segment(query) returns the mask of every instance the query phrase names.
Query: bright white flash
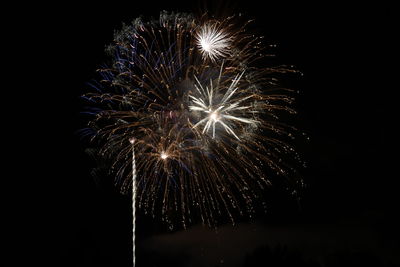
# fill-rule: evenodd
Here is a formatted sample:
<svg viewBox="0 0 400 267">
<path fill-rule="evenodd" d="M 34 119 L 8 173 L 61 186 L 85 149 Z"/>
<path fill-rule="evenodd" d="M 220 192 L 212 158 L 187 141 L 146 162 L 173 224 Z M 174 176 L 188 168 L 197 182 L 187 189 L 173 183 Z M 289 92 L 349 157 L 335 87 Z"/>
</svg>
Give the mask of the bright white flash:
<svg viewBox="0 0 400 267">
<path fill-rule="evenodd" d="M 161 152 L 160 157 L 164 160 L 168 158 L 168 154 L 164 153 L 166 152 Z"/>
<path fill-rule="evenodd" d="M 232 126 L 239 123 L 252 124 L 258 123 L 256 122 L 258 121 L 244 117 L 242 117 L 247 115 L 251 116 L 251 105 L 245 105 L 246 100 L 252 97 L 252 95 L 242 96 L 237 96 L 238 84 L 244 72 L 237 74 L 228 88 L 220 88 L 219 83 L 215 89 L 211 80 L 210 81 L 210 86 L 203 87 L 195 75 L 196 83 L 195 87 L 200 97 L 190 96 L 193 104 L 188 107 L 192 111 L 198 111 L 205 115 L 204 117 L 193 126 L 195 128 L 204 124 L 202 133 L 206 133 L 210 130 L 212 130 L 212 137 L 215 138 L 216 125 L 220 124 L 227 133 L 233 135 L 236 139 L 240 140 Z M 220 82 L 222 70 L 221 72 L 218 80 Z M 223 90 L 226 92 L 221 92 Z"/>
<path fill-rule="evenodd" d="M 210 114 L 210 119 L 211 119 L 215 122 L 219 121 L 218 120 L 218 113 L 215 111 Z"/>
<path fill-rule="evenodd" d="M 209 58 L 214 61 L 221 57 L 228 55 L 230 43 L 230 39 L 224 31 L 219 29 L 214 25 L 205 24 L 200 29 L 196 36 L 198 48 L 199 48 L 201 52 L 204 59 Z"/>
</svg>

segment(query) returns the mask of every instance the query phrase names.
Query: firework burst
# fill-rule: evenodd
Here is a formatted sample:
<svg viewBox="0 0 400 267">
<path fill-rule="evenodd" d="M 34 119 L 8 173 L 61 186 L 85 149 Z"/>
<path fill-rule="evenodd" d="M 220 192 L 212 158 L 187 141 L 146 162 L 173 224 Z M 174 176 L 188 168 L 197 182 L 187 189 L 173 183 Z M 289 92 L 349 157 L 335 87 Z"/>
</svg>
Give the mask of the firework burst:
<svg viewBox="0 0 400 267">
<path fill-rule="evenodd" d="M 208 58 L 215 62 L 220 58 L 223 58 L 228 55 L 230 50 L 231 44 L 231 39 L 226 32 L 222 29 L 218 29 L 217 24 L 211 25 L 213 24 L 204 24 L 198 31 L 196 35 L 196 40 L 198 48 L 202 54 L 204 60 Z"/>
<path fill-rule="evenodd" d="M 295 129 L 280 122 L 280 116 L 284 113 L 296 113 L 290 106 L 293 100 L 286 89 L 279 88 L 275 74 L 295 71 L 284 66 L 257 68 L 253 63 L 262 57 L 261 38 L 246 32 L 247 22 L 242 23 L 234 17 L 225 18 L 220 22 L 214 19 L 200 18 L 185 14 L 174 14 L 162 12 L 159 20 L 146 22 L 138 18 L 115 35 L 114 42 L 107 50 L 113 60 L 110 65 L 99 70 L 102 79 L 92 84 L 96 91 L 83 96 L 94 105 L 91 111 L 93 118 L 89 124 L 89 129 L 100 146 L 100 154 L 112 161 L 111 169 L 116 178 L 116 184 L 124 193 L 129 192 L 135 177 L 134 195 L 139 207 L 154 216 L 161 215 L 162 219 L 172 225 L 178 220 L 184 225 L 199 217 L 205 224 L 214 225 L 221 219 L 229 217 L 233 223 L 236 216 L 252 215 L 261 200 L 262 190 L 272 182 L 270 170 L 289 181 L 295 172 L 282 160 L 295 152 L 285 141 Z M 134 162 L 130 159 L 134 153 Z"/>
<path fill-rule="evenodd" d="M 258 122 L 247 117 L 252 117 L 252 113 L 256 112 L 255 110 L 251 110 L 253 104 L 243 105 L 246 100 L 253 101 L 254 95 L 247 95 L 245 89 L 245 95 L 238 98 L 237 99 L 235 94 L 239 89 L 238 84 L 244 72 L 235 76 L 228 88 L 224 88 L 225 93 L 221 93 L 220 85 L 223 66 L 221 66 L 221 71 L 217 81 L 218 83 L 215 89 L 213 85 L 212 80 L 210 80 L 210 85 L 204 88 L 195 76 L 197 84 L 194 85 L 200 97 L 197 98 L 191 95 L 188 96 L 193 100 L 193 105 L 189 106 L 189 111 L 199 111 L 205 114 L 205 117 L 195 124 L 193 128 L 197 127 L 198 125 L 205 124 L 202 133 L 208 132 L 211 127 L 212 129 L 212 137 L 215 138 L 216 126 L 221 125 L 225 130 L 227 132 L 239 140 L 239 138 L 227 121 L 233 121 L 250 124 L 254 124 Z M 235 113 L 243 114 L 243 116 L 234 116 Z"/>
</svg>

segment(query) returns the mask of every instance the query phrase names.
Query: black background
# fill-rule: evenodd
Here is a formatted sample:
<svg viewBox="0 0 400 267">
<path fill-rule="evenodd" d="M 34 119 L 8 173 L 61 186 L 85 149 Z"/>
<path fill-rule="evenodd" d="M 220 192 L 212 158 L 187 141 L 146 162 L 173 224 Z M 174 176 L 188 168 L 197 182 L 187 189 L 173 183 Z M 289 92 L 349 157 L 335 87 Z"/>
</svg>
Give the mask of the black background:
<svg viewBox="0 0 400 267">
<path fill-rule="evenodd" d="M 210 255 L 210 266 L 242 266 L 242 262 L 234 264 L 225 258 L 235 253 L 233 239 L 248 236 L 242 225 L 252 224 L 261 237 L 264 233 L 267 245 L 268 237 L 264 229 L 276 229 L 287 234 L 285 240 L 278 240 L 279 244 L 298 251 L 303 257 L 315 262 L 324 262 L 329 266 L 364 266 L 363 258 L 381 262 L 382 266 L 394 266 L 400 262 L 395 253 L 399 247 L 396 176 L 392 171 L 395 161 L 390 152 L 394 149 L 389 137 L 391 125 L 397 122 L 388 118 L 395 88 L 389 84 L 389 78 L 393 73 L 391 47 L 394 33 L 393 8 L 382 5 L 350 5 L 342 3 L 311 5 L 254 1 L 250 0 L 220 5 L 210 4 L 206 5 L 210 11 L 241 13 L 256 20 L 254 24 L 266 39 L 278 44 L 276 51 L 279 62 L 295 65 L 305 75 L 289 81 L 289 85 L 300 91 L 296 105 L 300 113 L 296 119 L 299 126 L 311 137 L 309 142 L 299 142 L 299 149 L 309 166 L 302 171 L 307 185 L 300 205 L 277 194 L 268 214 L 260 216 L 253 221 L 240 221 L 236 227 L 222 225 L 220 229 L 232 229 L 231 234 L 220 237 L 221 256 L 215 263 Z M 29 261 L 38 260 L 42 265 L 59 266 L 130 266 L 131 259 L 130 212 L 129 197 L 119 195 L 111 184 L 98 186 L 88 172 L 93 165 L 84 152 L 86 143 L 81 141 L 76 131 L 84 125 L 81 113 L 83 107 L 79 98 L 88 88 L 86 83 L 94 77 L 96 69 L 106 60 L 104 49 L 112 40 L 114 30 L 140 15 L 157 17 L 161 10 L 196 12 L 205 6 L 197 2 L 183 1 L 116 1 L 105 3 L 82 4 L 62 3 L 17 7 L 15 15 L 10 21 L 14 30 L 5 41 L 16 47 L 16 53 L 22 58 L 11 68 L 16 99 L 8 110 L 13 124 L 20 127 L 18 139 L 24 141 L 14 148 L 11 158 L 16 160 L 12 176 L 14 180 L 23 181 L 24 186 L 18 185 L 14 199 L 19 199 L 22 194 L 30 197 L 11 210 L 22 217 L 20 225 L 33 235 L 23 235 L 17 245 L 19 255 L 14 261 L 24 260 L 25 251 L 35 251 Z M 138 262 L 145 266 L 201 266 L 189 262 L 197 257 L 195 251 L 180 254 L 180 239 L 195 240 L 212 231 L 197 225 L 183 232 L 168 233 L 158 222 L 139 213 L 138 226 Z M 294 244 L 302 231 L 310 231 L 310 238 L 315 241 L 303 240 L 316 252 L 307 254 Z M 160 235 L 171 241 L 168 248 L 177 251 L 167 256 L 156 239 Z M 249 237 L 240 244 L 249 258 L 257 243 Z M 339 257 L 337 265 L 326 263 L 329 257 Z M 347 236 L 348 247 L 341 246 L 340 236 Z M 367 248 L 355 246 L 354 242 L 370 244 Z M 354 235 L 354 229 L 367 229 L 360 235 Z M 323 238 L 329 230 L 331 234 L 328 242 Z M 207 239 L 200 244 L 207 252 Z M 202 258 L 207 259 L 207 253 Z"/>
</svg>

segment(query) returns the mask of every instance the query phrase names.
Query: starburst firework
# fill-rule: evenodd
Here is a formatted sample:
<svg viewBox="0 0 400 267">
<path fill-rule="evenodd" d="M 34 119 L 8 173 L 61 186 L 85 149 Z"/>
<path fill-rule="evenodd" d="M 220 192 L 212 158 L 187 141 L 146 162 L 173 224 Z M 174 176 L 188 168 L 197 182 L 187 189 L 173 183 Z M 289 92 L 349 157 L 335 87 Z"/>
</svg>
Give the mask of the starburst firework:
<svg viewBox="0 0 400 267">
<path fill-rule="evenodd" d="M 217 59 L 222 58 L 229 55 L 231 39 L 226 32 L 222 29 L 218 29 L 217 24 L 204 24 L 200 29 L 196 35 L 197 45 L 202 54 L 204 59 L 208 58 L 215 62 Z"/>
<path fill-rule="evenodd" d="M 241 123 L 254 124 L 259 121 L 247 118 L 253 116 L 250 114 L 258 111 L 250 109 L 253 107 L 251 103 L 248 105 L 242 105 L 246 102 L 244 101 L 251 102 L 254 95 L 246 95 L 236 98 L 235 94 L 239 89 L 238 84 L 244 72 L 240 74 L 236 75 L 230 86 L 226 89 L 224 94 L 220 93 L 219 83 L 215 89 L 211 80 L 210 83 L 210 89 L 207 85 L 205 90 L 201 84 L 195 76 L 197 83 L 195 86 L 200 96 L 199 98 L 189 95 L 193 102 L 193 105 L 189 106 L 190 111 L 199 111 L 206 114 L 206 116 L 194 125 L 193 128 L 197 127 L 198 125 L 205 124 L 202 133 L 208 132 L 209 129 L 212 128 L 212 137 L 215 138 L 216 127 L 219 124 L 229 133 L 239 140 L 239 138 L 227 121 L 239 122 Z M 221 81 L 222 68 L 218 79 L 218 83 Z M 234 116 L 235 113 L 239 113 L 244 116 Z"/>
<path fill-rule="evenodd" d="M 89 124 L 93 137 L 101 146 L 100 154 L 112 161 L 112 170 L 116 177 L 116 183 L 123 192 L 128 192 L 134 176 L 139 207 L 154 216 L 159 215 L 172 226 L 179 219 L 184 226 L 199 216 L 204 223 L 214 225 L 222 218 L 228 216 L 233 223 L 236 215 L 252 215 L 264 188 L 271 184 L 271 174 L 266 169 L 272 170 L 279 175 L 291 179 L 294 170 L 281 159 L 293 154 L 293 148 L 284 141 L 295 129 L 280 122 L 281 113 L 296 113 L 289 105 L 294 100 L 276 82 L 275 74 L 295 71 L 284 66 L 257 68 L 253 63 L 262 57 L 261 39 L 245 32 L 247 23 L 242 23 L 234 17 L 226 18 L 220 22 L 184 14 L 173 14 L 162 12 L 159 20 L 146 22 L 138 18 L 115 35 L 114 42 L 108 49 L 112 59 L 112 64 L 99 70 L 101 80 L 92 84 L 97 92 L 85 94 L 85 98 L 94 104 L 92 111 L 94 117 Z M 131 161 L 132 151 L 136 161 Z M 134 175 L 131 169 L 134 163 L 135 169 Z"/>
</svg>

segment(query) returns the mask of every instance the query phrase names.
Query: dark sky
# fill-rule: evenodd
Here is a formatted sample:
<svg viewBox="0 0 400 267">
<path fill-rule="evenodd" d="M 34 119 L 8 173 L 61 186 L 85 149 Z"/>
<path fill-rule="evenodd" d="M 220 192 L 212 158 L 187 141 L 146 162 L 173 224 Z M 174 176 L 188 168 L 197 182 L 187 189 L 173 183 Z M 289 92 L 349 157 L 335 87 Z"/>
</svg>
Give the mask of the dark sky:
<svg viewBox="0 0 400 267">
<path fill-rule="evenodd" d="M 290 85 L 301 91 L 296 104 L 299 110 L 298 124 L 312 139 L 308 142 L 299 142 L 299 149 L 309 166 L 302 171 L 307 186 L 300 204 L 278 193 L 271 200 L 269 212 L 250 221 L 239 221 L 236 226 L 223 225 L 216 231 L 197 224 L 185 231 L 167 232 L 157 221 L 140 214 L 138 221 L 138 261 L 146 266 L 242 266 L 245 257 L 261 246 L 275 247 L 279 244 L 313 262 L 322 263 L 333 257 L 346 262 L 360 262 L 360 255 L 369 255 L 386 266 L 394 266 L 400 262 L 395 253 L 399 248 L 399 235 L 397 214 L 395 176 L 391 171 L 394 161 L 389 155 L 392 148 L 389 127 L 396 122 L 389 119 L 390 105 L 394 87 L 389 85 L 389 77 L 392 73 L 390 48 L 393 31 L 393 8 L 371 4 L 352 6 L 342 3 L 308 5 L 268 2 L 263 6 L 260 1 L 250 0 L 226 4 L 224 10 L 239 12 L 256 19 L 255 24 L 266 39 L 278 43 L 276 53 L 279 61 L 297 66 L 305 75 L 289 81 Z M 111 42 L 114 30 L 142 14 L 157 17 L 161 10 L 184 11 L 197 11 L 200 4 L 175 0 L 158 2 L 150 1 L 109 2 L 89 5 L 63 3 L 29 6 L 24 8 L 28 16 L 21 14 L 19 19 L 24 25 L 14 35 L 23 35 L 21 55 L 27 54 L 23 69 L 33 74 L 27 79 L 29 86 L 24 86 L 24 129 L 30 129 L 29 138 L 35 141 L 29 146 L 29 171 L 40 189 L 25 207 L 35 224 L 33 237 L 29 241 L 38 251 L 34 256 L 42 265 L 57 266 L 131 266 L 130 203 L 128 197 L 119 195 L 111 184 L 98 186 L 90 175 L 91 163 L 84 151 L 85 143 L 80 141 L 76 132 L 82 125 L 80 95 L 87 90 L 86 82 L 93 78 L 97 67 L 106 60 L 103 48 Z"/>
</svg>

